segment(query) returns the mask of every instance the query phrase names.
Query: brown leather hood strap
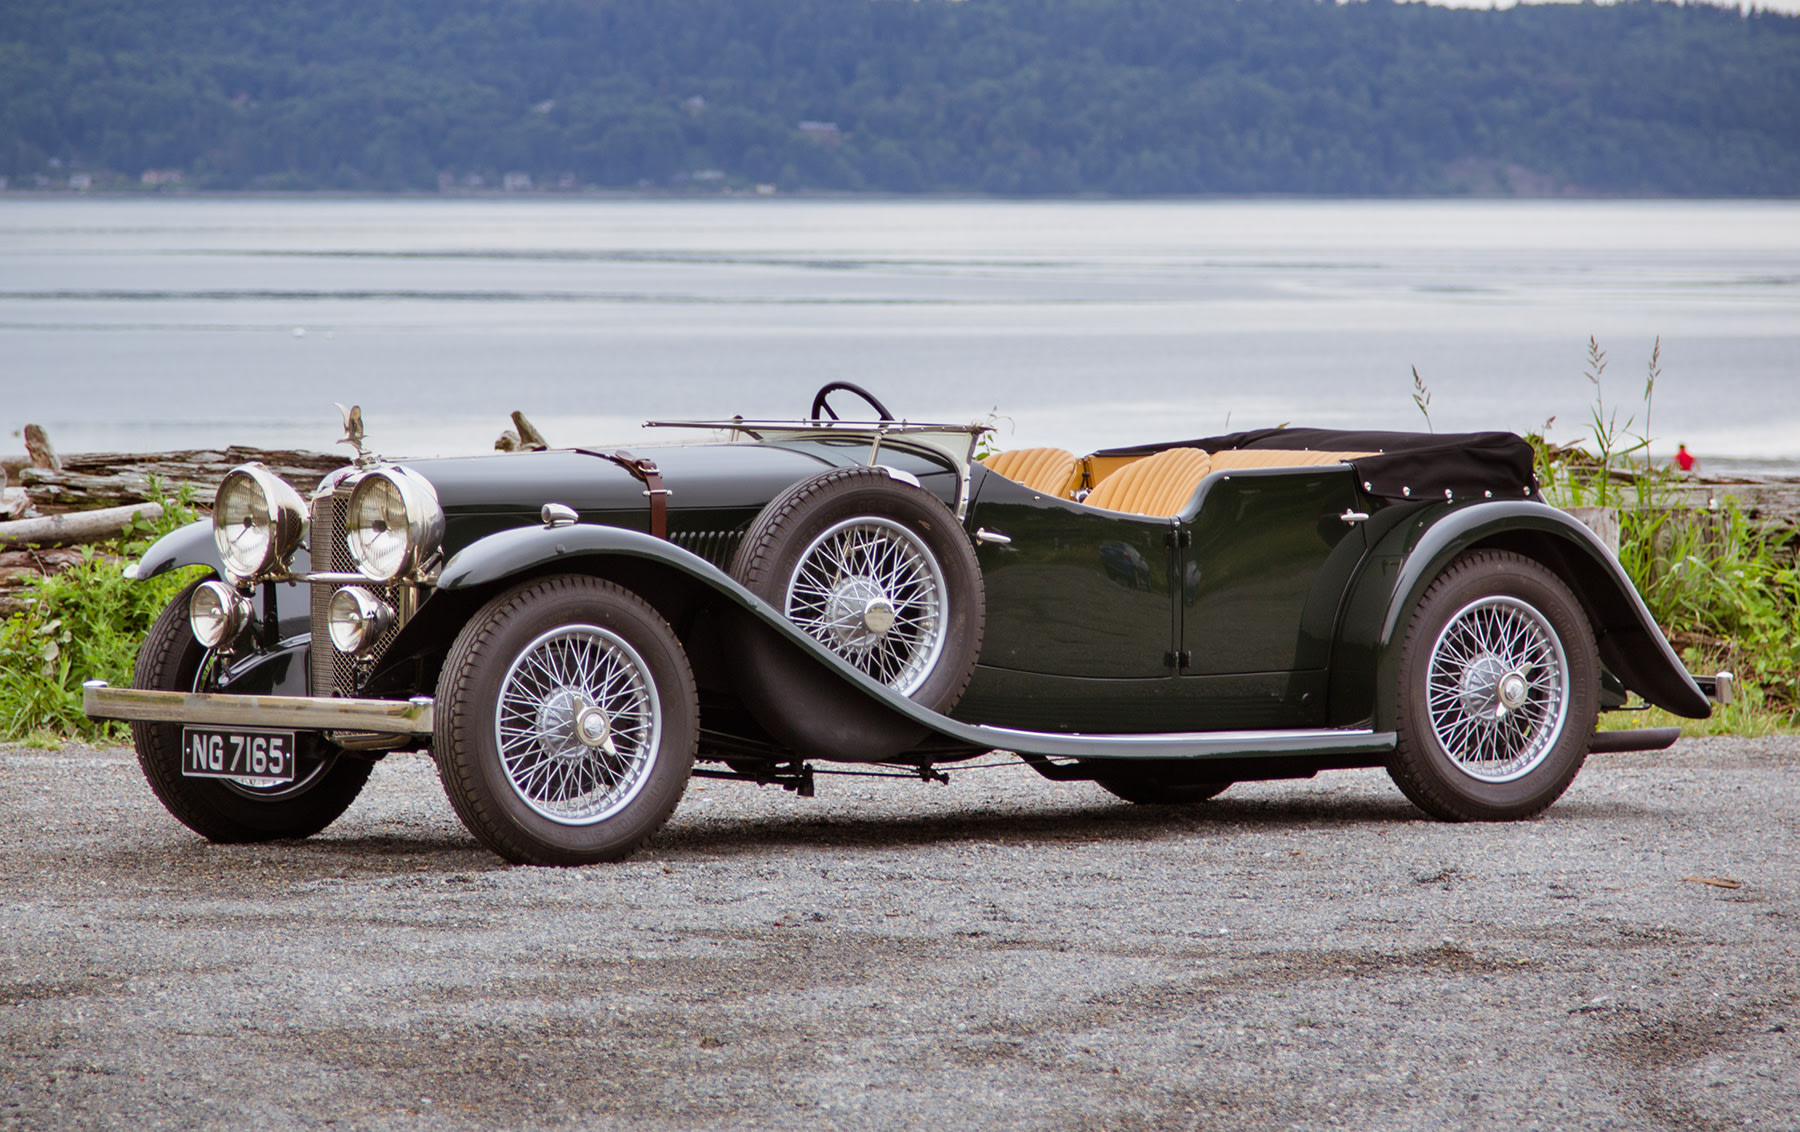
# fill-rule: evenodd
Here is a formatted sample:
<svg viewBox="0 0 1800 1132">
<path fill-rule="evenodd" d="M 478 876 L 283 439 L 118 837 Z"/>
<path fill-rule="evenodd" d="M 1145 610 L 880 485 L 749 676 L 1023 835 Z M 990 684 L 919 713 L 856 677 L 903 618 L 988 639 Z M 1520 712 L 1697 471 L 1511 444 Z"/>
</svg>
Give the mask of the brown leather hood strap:
<svg viewBox="0 0 1800 1132">
<path fill-rule="evenodd" d="M 667 539 L 667 506 L 666 499 L 672 492 L 665 487 L 658 467 L 652 459 L 634 457 L 627 451 L 621 450 L 609 453 L 582 449 L 576 449 L 581 453 L 609 460 L 619 465 L 645 484 L 644 494 L 649 500 L 650 533 L 657 538 Z"/>
</svg>

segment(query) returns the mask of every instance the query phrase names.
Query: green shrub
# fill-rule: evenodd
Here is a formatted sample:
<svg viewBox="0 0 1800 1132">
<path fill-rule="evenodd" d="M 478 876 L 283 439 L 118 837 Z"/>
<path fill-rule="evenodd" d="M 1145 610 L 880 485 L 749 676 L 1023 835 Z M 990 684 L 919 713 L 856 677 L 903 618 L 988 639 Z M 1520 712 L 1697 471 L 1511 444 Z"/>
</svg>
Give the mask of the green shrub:
<svg viewBox="0 0 1800 1132">
<path fill-rule="evenodd" d="M 120 687 L 130 685 L 137 650 L 153 620 L 198 570 L 174 571 L 143 582 L 125 579 L 124 564 L 136 560 L 155 538 L 195 519 L 186 490 L 173 499 L 158 495 L 165 508 L 163 517 L 152 523 L 141 522 L 114 543 L 85 548 L 83 562 L 59 574 L 30 581 L 25 588 L 26 609 L 0 624 L 0 740 L 45 743 L 67 737 L 116 738 L 125 732 L 125 724 L 90 721 L 81 711 L 81 683 L 99 678 Z"/>
<path fill-rule="evenodd" d="M 1536 451 L 1538 482 L 1552 505 L 1617 507 L 1620 519 L 1619 560 L 1658 624 L 1694 673 L 1730 670 L 1740 679 L 1738 702 L 1684 728 L 1694 734 L 1757 734 L 1800 723 L 1800 535 L 1787 525 L 1749 519 L 1731 498 L 1719 510 L 1677 505 L 1682 476 L 1647 459 L 1648 437 L 1634 432 L 1636 413 L 1620 425 L 1617 409 L 1606 406 L 1601 385 L 1607 356 L 1590 337 L 1585 376 L 1594 386 L 1594 401 L 1585 442 L 1565 447 L 1552 446 L 1540 433 L 1527 437 Z M 1648 363 L 1641 409 L 1647 435 L 1656 383 L 1661 376 L 1659 341 Z M 1608 724 L 1642 727 L 1629 716 L 1614 716 Z"/>
</svg>

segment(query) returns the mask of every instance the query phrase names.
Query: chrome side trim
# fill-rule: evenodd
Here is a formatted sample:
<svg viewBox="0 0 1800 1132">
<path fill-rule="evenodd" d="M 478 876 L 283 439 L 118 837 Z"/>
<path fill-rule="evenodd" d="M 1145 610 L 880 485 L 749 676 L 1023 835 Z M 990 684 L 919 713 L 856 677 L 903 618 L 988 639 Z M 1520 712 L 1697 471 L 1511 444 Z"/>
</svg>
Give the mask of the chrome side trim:
<svg viewBox="0 0 1800 1132">
<path fill-rule="evenodd" d="M 1375 755 L 1393 751 L 1397 742 L 1396 732 L 1379 732 L 1364 728 L 1334 728 L 1126 734 L 1044 733 L 985 725 L 964 725 L 968 737 L 1000 749 L 1043 755 L 1098 758 L 1196 758 L 1270 755 Z"/>
<path fill-rule="evenodd" d="M 434 726 L 434 703 L 430 697 L 418 696 L 408 701 L 159 691 L 109 687 L 103 680 L 83 683 L 83 710 L 90 718 L 231 726 L 256 726 L 314 730 L 334 729 L 417 735 L 431 734 Z"/>
</svg>

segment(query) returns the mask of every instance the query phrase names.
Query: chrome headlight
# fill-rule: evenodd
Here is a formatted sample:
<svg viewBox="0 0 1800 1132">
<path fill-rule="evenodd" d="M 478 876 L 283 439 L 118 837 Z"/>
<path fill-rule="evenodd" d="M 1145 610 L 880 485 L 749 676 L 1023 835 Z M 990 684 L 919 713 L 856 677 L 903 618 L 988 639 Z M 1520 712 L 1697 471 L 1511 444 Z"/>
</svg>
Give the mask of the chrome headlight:
<svg viewBox="0 0 1800 1132">
<path fill-rule="evenodd" d="M 297 491 L 260 463 L 249 463 L 233 469 L 223 479 L 216 495 L 213 512 L 214 539 L 224 567 L 234 581 L 250 581 L 288 561 L 306 533 L 307 517 L 304 503 Z"/>
<path fill-rule="evenodd" d="M 358 480 L 350 495 L 345 530 L 347 549 L 362 573 L 373 580 L 386 581 L 412 572 L 433 558 L 442 543 L 445 519 L 432 485 L 421 476 L 405 468 L 385 467 L 367 473 Z"/>
<path fill-rule="evenodd" d="M 356 655 L 368 650 L 394 621 L 395 610 L 361 587 L 349 586 L 337 591 L 330 599 L 327 616 L 328 628 L 332 642 L 341 653 Z"/>
<path fill-rule="evenodd" d="M 216 580 L 209 580 L 198 586 L 190 597 L 189 612 L 191 631 L 198 642 L 209 649 L 236 638 L 250 619 L 253 611 L 250 600 L 229 586 Z"/>
</svg>

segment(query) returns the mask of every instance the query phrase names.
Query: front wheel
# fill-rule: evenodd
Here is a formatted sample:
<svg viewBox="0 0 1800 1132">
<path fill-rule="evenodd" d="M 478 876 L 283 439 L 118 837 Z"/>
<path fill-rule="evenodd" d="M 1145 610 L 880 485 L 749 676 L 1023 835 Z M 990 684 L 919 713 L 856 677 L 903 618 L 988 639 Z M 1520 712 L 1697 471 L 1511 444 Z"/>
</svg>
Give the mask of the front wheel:
<svg viewBox="0 0 1800 1132">
<path fill-rule="evenodd" d="M 1409 799 L 1433 816 L 1446 820 L 1508 820 L 1534 816 L 1559 798 L 1583 765 L 1598 713 L 1599 667 L 1593 633 L 1584 612 L 1566 585 L 1543 565 L 1509 551 L 1476 551 L 1457 558 L 1430 587 L 1413 616 L 1402 648 L 1397 702 L 1398 744 L 1389 766 L 1390 776 Z"/>
<path fill-rule="evenodd" d="M 348 756 L 317 733 L 297 733 L 293 782 L 267 786 L 254 779 L 186 777 L 182 772 L 182 724 L 137 721 L 130 724 L 136 752 L 148 783 L 165 808 L 182 823 L 215 843 L 243 843 L 307 837 L 324 829 L 345 812 L 359 794 L 372 771 L 372 762 Z M 140 650 L 134 671 L 133 688 L 190 692 L 208 690 L 211 657 L 188 628 L 189 600 L 200 581 L 183 589 L 153 623 Z"/>
<path fill-rule="evenodd" d="M 586 576 L 565 575 L 531 581 L 499 595 L 471 619 L 448 654 L 438 685 L 435 748 L 445 789 L 463 824 L 489 849 L 516 863 L 564 866 L 623 859 L 666 822 L 684 792 L 697 744 L 698 710 L 695 684 L 684 650 L 671 628 L 645 600 L 617 585 Z"/>
</svg>

